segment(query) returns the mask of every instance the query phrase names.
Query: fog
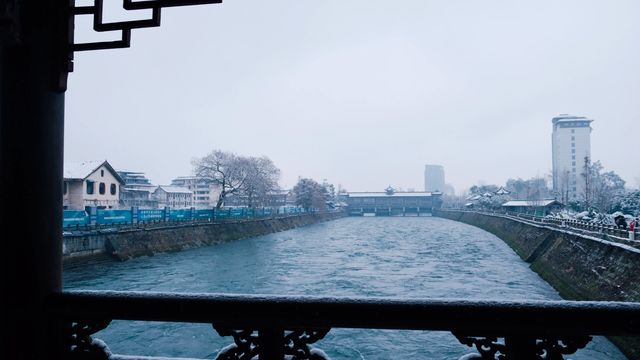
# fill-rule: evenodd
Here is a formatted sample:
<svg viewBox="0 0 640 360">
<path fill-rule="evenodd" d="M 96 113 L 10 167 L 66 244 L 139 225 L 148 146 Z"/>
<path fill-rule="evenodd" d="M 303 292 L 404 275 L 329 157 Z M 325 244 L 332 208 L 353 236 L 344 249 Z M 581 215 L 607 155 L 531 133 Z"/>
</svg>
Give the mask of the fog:
<svg viewBox="0 0 640 360">
<path fill-rule="evenodd" d="M 65 160 L 72 161 L 107 159 L 115 168 L 145 172 L 154 184 L 168 184 L 174 177 L 191 174 L 191 160 L 216 149 L 270 157 L 282 172 L 282 187 L 291 187 L 299 176 L 325 179 L 353 191 L 380 191 L 388 185 L 406 189 L 424 189 L 424 164 L 442 164 L 447 181 L 459 192 L 476 183 L 503 184 L 508 178 L 546 176 L 551 170 L 551 118 L 563 112 L 592 118 L 591 157 L 617 173 L 633 188 L 639 185 L 640 72 L 639 67 L 640 2 L 634 1 L 470 1 L 372 1 L 228 0 L 223 4 L 163 9 L 161 28 L 133 30 L 132 48 L 75 53 L 75 71 L 70 74 L 66 103 Z M 90 28 L 90 18 L 81 17 L 76 22 L 76 42 L 118 38 L 120 34 L 95 34 Z M 110 10 L 106 18 L 116 20 L 124 15 Z M 146 12 L 134 12 L 125 16 L 144 17 Z"/>
</svg>

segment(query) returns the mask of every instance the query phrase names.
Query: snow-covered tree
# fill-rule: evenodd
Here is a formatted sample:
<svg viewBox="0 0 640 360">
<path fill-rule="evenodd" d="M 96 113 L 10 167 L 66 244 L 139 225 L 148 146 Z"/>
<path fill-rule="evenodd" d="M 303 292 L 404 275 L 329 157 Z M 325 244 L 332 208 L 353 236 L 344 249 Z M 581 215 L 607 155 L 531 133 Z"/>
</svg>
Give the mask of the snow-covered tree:
<svg viewBox="0 0 640 360">
<path fill-rule="evenodd" d="M 581 197 L 582 199 L 583 210 L 593 209 L 607 213 L 612 212 L 617 203 L 625 196 L 625 181 L 613 171 L 603 172 L 604 168 L 599 161 L 591 162 L 590 157 L 585 157 L 582 174 L 582 179 L 584 182 L 584 189 Z"/>
<path fill-rule="evenodd" d="M 335 187 L 333 184 L 328 183 L 325 178 L 322 184 L 324 191 L 325 203 L 327 207 L 333 208 L 335 203 L 337 202 Z"/>
<path fill-rule="evenodd" d="M 620 198 L 612 210 L 623 212 L 621 213 L 632 215 L 637 217 L 640 216 L 640 190 L 634 190 L 628 192 Z"/>
<path fill-rule="evenodd" d="M 527 180 L 524 180 L 520 178 L 516 179 L 509 179 L 506 184 L 506 188 L 511 192 L 511 199 L 537 201 L 551 197 L 551 192 L 548 187 L 545 178 L 541 177 L 534 177 Z"/>
<path fill-rule="evenodd" d="M 326 192 L 324 187 L 313 179 L 307 178 L 300 178 L 297 184 L 293 187 L 292 191 L 295 197 L 296 205 L 300 206 L 307 210 L 314 208 L 324 210 L 325 208 L 325 196 Z"/>
</svg>

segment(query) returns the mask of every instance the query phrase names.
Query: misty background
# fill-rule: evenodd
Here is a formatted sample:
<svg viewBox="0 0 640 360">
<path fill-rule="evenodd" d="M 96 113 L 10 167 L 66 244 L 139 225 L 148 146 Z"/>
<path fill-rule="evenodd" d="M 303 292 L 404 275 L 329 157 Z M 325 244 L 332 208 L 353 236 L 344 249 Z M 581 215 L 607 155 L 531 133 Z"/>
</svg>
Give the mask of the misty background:
<svg viewBox="0 0 640 360">
<path fill-rule="evenodd" d="M 639 24 L 640 2 L 634 1 L 480 1 L 375 1 L 227 0 L 222 4 L 163 9 L 160 28 L 132 30 L 132 48 L 75 53 L 75 71 L 70 74 L 66 105 L 65 156 L 66 161 L 108 160 L 115 168 L 145 172 L 154 184 L 168 184 L 174 177 L 192 174 L 191 159 L 203 156 L 215 148 L 250 155 L 270 157 L 282 172 L 282 187 L 292 188 L 299 176 L 323 179 L 352 191 L 382 191 L 387 185 L 424 190 L 424 164 L 443 164 L 447 183 L 452 184 L 458 194 L 475 183 L 503 184 L 508 178 L 546 176 L 551 170 L 551 118 L 563 112 L 592 118 L 591 155 L 608 169 L 617 172 L 631 188 L 640 186 L 640 115 Z M 90 28 L 90 17 L 76 18 L 76 42 L 118 39 L 119 33 L 95 34 Z M 146 17 L 147 11 L 124 12 L 116 0 L 105 14 L 105 20 Z"/>
</svg>

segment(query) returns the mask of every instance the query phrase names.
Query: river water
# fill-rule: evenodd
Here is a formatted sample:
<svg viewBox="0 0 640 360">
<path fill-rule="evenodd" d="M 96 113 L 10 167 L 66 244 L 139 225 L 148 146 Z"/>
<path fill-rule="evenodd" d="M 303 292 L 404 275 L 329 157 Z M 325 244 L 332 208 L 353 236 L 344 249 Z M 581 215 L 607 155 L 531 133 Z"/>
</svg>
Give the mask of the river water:
<svg viewBox="0 0 640 360">
<path fill-rule="evenodd" d="M 259 237 L 179 252 L 133 259 L 125 262 L 100 262 L 78 265 L 64 269 L 64 289 L 90 289 L 132 291 L 197 292 L 365 297 L 426 298 L 484 300 L 560 300 L 558 293 L 537 275 L 500 239 L 480 229 L 461 223 L 434 217 L 375 218 L 351 217 Z M 333 359 L 455 359 L 472 351 L 446 332 L 333 329 L 323 340 L 315 344 Z M 213 358 L 222 347 L 232 343 L 232 338 L 220 338 L 210 325 L 116 321 L 95 336 L 105 341 L 114 353 L 136 355 Z M 615 347 L 603 338 L 597 338 L 570 359 L 626 359 Z"/>
</svg>

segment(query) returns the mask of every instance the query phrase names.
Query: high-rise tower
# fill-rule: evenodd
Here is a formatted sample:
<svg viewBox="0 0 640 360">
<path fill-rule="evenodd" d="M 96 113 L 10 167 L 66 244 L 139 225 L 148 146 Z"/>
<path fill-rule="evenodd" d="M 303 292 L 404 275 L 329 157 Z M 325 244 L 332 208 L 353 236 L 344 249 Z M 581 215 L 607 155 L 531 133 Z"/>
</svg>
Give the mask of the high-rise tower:
<svg viewBox="0 0 640 360">
<path fill-rule="evenodd" d="M 432 192 L 436 191 L 443 192 L 445 191 L 444 168 L 440 165 L 425 165 L 425 192 Z"/>
<path fill-rule="evenodd" d="M 564 202 L 578 200 L 584 190 L 584 180 L 582 175 L 585 157 L 590 157 L 590 134 L 592 129 L 590 124 L 593 120 L 580 116 L 574 116 L 562 114 L 552 119 L 553 128 L 552 137 L 552 165 L 553 189 L 560 201 Z"/>
</svg>

